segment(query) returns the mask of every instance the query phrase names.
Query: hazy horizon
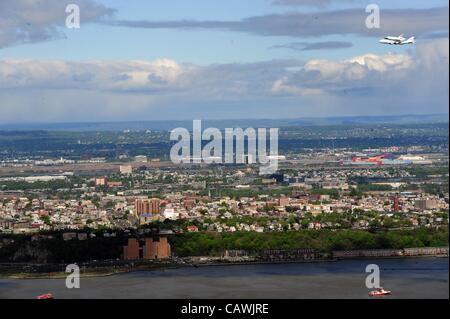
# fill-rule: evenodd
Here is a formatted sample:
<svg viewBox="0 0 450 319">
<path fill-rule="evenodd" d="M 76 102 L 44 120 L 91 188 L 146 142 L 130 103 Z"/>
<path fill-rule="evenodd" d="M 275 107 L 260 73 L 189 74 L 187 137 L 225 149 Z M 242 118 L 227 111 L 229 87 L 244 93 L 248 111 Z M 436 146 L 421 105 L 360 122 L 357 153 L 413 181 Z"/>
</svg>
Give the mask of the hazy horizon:
<svg viewBox="0 0 450 319">
<path fill-rule="evenodd" d="M 377 125 L 426 124 L 442 124 L 449 123 L 448 114 L 423 114 L 419 115 L 409 114 L 403 114 L 401 115 L 371 116 L 352 116 L 330 117 L 275 118 L 274 119 L 264 118 L 214 119 L 194 119 L 172 120 L 146 120 L 124 121 L 59 122 L 25 123 L 0 123 L 0 131 L 17 130 L 21 130 L 78 131 L 97 130 L 101 131 L 110 130 L 115 131 L 128 129 L 137 131 L 150 129 L 159 130 L 170 130 L 176 127 L 190 127 L 193 120 L 202 120 L 202 127 L 216 127 L 220 128 L 240 126 L 276 127 L 299 126 L 355 125 Z"/>
</svg>

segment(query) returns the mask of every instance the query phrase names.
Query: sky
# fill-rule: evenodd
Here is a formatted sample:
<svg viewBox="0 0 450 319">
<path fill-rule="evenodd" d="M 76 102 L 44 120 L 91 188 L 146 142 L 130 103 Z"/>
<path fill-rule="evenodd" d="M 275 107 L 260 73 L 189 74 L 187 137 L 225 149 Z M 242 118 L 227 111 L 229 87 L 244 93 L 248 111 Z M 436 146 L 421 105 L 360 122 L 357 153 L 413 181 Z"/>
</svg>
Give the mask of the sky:
<svg viewBox="0 0 450 319">
<path fill-rule="evenodd" d="M 105 121 L 261 118 L 285 118 L 448 113 L 449 93 L 448 1 L 438 0 L 369 1 L 359 0 L 149 0 L 0 0 L 0 123 L 78 122 Z M 383 45 L 378 42 L 383 36 L 400 34 L 406 37 L 415 36 L 417 44 L 400 46 Z M 77 4 L 80 9 L 80 28 L 67 29 L 65 22 L 68 15 L 64 10 L 68 4 Z M 374 2 L 380 9 L 380 28 L 368 28 L 366 6 Z"/>
</svg>

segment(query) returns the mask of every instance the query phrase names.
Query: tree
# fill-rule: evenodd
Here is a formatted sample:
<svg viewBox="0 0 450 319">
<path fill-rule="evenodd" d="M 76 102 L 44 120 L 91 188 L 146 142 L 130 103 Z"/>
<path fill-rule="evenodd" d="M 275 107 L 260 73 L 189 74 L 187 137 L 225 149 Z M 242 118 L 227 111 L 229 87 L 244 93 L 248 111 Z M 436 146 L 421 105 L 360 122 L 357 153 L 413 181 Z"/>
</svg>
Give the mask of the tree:
<svg viewBox="0 0 450 319">
<path fill-rule="evenodd" d="M 45 216 L 41 216 L 40 218 L 44 223 L 46 225 L 51 225 L 50 217 L 47 215 L 43 215 Z"/>
</svg>

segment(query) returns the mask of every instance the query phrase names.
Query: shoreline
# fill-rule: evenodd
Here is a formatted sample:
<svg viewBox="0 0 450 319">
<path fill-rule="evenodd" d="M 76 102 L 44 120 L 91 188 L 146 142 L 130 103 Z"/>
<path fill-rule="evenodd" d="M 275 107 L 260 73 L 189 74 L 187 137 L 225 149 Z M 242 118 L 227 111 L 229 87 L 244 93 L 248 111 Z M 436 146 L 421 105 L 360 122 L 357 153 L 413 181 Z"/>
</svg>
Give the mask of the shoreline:
<svg viewBox="0 0 450 319">
<path fill-rule="evenodd" d="M 301 264 L 324 263 L 336 262 L 348 260 L 367 260 L 374 259 L 378 260 L 387 259 L 402 259 L 425 258 L 449 258 L 449 255 L 422 255 L 420 256 L 404 256 L 360 257 L 338 258 L 329 259 L 281 261 L 266 261 L 230 262 L 196 263 L 187 264 L 170 264 L 152 265 L 130 269 L 129 268 L 110 270 L 98 270 L 100 271 L 91 270 L 84 272 L 80 272 L 80 278 L 96 278 L 113 276 L 127 273 L 131 273 L 184 268 L 200 268 L 209 267 L 232 266 L 270 265 L 295 264 Z M 0 273 L 0 279 L 20 280 L 55 279 L 65 279 L 69 273 L 63 272 L 39 273 L 12 272 L 10 275 Z"/>
</svg>

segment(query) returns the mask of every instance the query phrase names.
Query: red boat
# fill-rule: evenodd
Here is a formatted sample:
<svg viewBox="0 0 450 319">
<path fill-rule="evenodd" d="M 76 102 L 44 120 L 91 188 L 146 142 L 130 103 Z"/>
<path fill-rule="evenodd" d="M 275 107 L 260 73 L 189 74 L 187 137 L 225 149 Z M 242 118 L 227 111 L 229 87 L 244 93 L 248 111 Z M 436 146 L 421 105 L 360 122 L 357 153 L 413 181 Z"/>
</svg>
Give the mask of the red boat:
<svg viewBox="0 0 450 319">
<path fill-rule="evenodd" d="M 391 291 L 385 290 L 385 289 L 381 287 L 377 289 L 370 292 L 369 295 L 370 296 L 381 296 L 390 295 L 391 293 Z"/>
<path fill-rule="evenodd" d="M 45 294 L 37 296 L 36 299 L 54 299 L 53 295 L 50 293 L 46 294 Z"/>
</svg>

